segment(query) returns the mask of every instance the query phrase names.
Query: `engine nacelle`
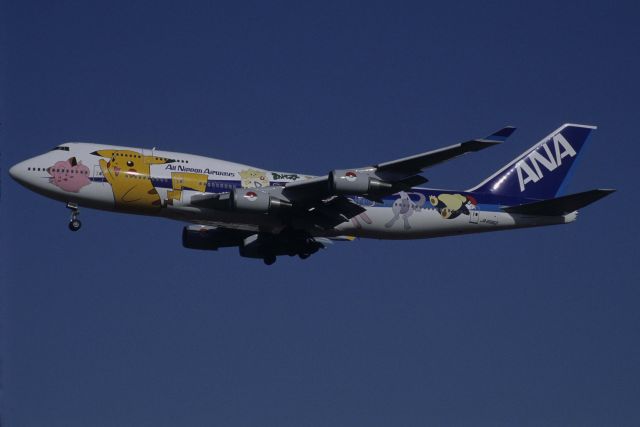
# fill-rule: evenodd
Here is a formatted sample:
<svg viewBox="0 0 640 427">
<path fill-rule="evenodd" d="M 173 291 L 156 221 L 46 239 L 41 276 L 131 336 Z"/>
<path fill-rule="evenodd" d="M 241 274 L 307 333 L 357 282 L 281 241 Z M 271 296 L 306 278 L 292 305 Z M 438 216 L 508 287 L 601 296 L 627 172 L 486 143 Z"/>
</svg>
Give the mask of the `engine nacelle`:
<svg viewBox="0 0 640 427">
<path fill-rule="evenodd" d="M 182 239 L 182 243 L 184 247 L 193 249 L 212 250 L 216 250 L 222 247 L 230 247 L 239 246 L 250 232 L 244 232 L 237 230 L 233 230 L 196 225 L 190 225 L 183 228 Z"/>
<path fill-rule="evenodd" d="M 292 207 L 291 203 L 285 201 L 272 196 L 265 192 L 254 188 L 241 189 L 237 188 L 232 190 L 230 196 L 231 210 L 250 213 L 266 213 L 278 211 Z"/>
<path fill-rule="evenodd" d="M 380 180 L 372 177 L 366 173 L 353 170 L 335 170 L 329 173 L 329 183 L 331 190 L 337 194 L 350 195 L 369 195 L 382 192 L 392 188 L 392 184 Z"/>
</svg>

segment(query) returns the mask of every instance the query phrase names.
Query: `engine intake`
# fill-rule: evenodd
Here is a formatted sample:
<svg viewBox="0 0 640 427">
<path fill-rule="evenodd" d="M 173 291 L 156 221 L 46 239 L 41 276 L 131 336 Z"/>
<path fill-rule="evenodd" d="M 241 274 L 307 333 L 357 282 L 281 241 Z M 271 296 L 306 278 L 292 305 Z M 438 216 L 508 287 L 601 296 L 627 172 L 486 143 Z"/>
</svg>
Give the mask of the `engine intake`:
<svg viewBox="0 0 640 427">
<path fill-rule="evenodd" d="M 352 170 L 335 170 L 329 173 L 329 181 L 330 189 L 337 194 L 348 195 L 369 195 L 387 191 L 392 188 L 392 184 L 372 177 L 369 174 Z"/>
</svg>

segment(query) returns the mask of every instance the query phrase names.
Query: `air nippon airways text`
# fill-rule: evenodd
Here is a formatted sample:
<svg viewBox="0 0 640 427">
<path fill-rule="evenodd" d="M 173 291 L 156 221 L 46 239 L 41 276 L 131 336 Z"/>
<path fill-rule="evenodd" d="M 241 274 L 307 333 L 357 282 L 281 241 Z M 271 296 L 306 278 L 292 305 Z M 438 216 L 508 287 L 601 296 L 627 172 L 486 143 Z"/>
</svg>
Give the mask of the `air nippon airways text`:
<svg viewBox="0 0 640 427">
<path fill-rule="evenodd" d="M 576 152 L 570 144 L 562 134 L 557 134 L 552 137 L 553 145 L 553 152 L 548 145 L 549 140 L 535 150 L 530 153 L 527 157 L 516 164 L 516 168 L 521 192 L 524 192 L 527 184 L 531 182 L 536 183 L 544 177 L 541 165 L 550 173 L 563 164 L 561 160 L 565 157 L 572 157 L 576 156 Z M 540 148 L 544 149 L 545 155 L 540 152 Z"/>
</svg>

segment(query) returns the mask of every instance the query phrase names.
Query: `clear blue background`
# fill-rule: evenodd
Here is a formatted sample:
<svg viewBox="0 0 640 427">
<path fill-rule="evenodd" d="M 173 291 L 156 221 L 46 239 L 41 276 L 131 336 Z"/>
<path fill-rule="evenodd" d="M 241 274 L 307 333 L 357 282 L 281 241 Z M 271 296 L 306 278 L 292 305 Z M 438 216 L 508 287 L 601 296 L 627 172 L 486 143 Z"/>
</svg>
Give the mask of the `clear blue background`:
<svg viewBox="0 0 640 427">
<path fill-rule="evenodd" d="M 6 1 L 2 7 L 2 196 L 2 420 L 6 426 L 317 426 L 640 425 L 640 280 L 637 246 L 640 215 L 638 197 L 640 35 L 638 2 L 371 2 L 62 2 Z M 469 188 L 562 123 L 569 121 L 599 125 L 568 190 L 572 192 L 601 187 L 618 188 L 614 195 L 582 211 L 577 222 L 567 226 L 408 242 L 361 240 L 337 245 L 305 261 L 284 257 L 271 267 L 239 257 L 235 249 L 204 253 L 181 248 L 179 222 L 84 210 L 82 232 L 69 233 L 64 205 L 31 193 L 8 178 L 8 166 L 66 141 L 86 141 L 192 152 L 273 169 L 322 174 L 333 168 L 357 166 L 400 157 L 487 134 L 507 124 L 521 128 L 506 144 L 426 171 L 435 188 Z"/>
</svg>

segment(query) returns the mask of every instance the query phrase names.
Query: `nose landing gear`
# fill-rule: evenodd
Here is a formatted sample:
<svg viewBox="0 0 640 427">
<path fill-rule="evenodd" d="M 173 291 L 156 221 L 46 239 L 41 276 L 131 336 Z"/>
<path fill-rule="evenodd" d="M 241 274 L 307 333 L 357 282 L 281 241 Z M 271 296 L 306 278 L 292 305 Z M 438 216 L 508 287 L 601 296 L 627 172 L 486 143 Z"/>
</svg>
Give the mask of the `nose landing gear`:
<svg viewBox="0 0 640 427">
<path fill-rule="evenodd" d="M 78 205 L 74 203 L 67 203 L 67 208 L 71 210 L 72 211 L 70 220 L 68 226 L 71 231 L 78 231 L 81 227 L 81 221 L 78 219 L 79 213 Z"/>
</svg>

